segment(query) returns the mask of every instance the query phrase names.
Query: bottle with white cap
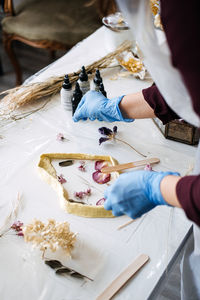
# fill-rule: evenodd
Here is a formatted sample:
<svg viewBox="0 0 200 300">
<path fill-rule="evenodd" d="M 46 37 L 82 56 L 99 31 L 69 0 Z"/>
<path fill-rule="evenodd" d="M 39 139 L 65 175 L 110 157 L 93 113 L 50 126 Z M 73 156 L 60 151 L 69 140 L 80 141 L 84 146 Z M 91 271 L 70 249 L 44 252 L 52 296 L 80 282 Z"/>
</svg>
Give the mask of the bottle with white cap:
<svg viewBox="0 0 200 300">
<path fill-rule="evenodd" d="M 64 78 L 64 81 L 60 92 L 61 100 L 61 104 L 64 109 L 64 110 L 68 111 L 72 111 L 72 97 L 73 93 L 72 89 L 72 85 L 67 74 L 66 74 Z"/>
</svg>

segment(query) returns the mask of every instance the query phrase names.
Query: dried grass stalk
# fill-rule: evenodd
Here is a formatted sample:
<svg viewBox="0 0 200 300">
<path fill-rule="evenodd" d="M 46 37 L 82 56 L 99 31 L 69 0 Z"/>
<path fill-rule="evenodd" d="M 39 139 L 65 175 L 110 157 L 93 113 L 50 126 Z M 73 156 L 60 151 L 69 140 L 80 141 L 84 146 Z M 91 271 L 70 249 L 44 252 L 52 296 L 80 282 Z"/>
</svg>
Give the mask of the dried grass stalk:
<svg viewBox="0 0 200 300">
<path fill-rule="evenodd" d="M 1 99 L 1 104 L 3 108 L 2 114 L 7 113 L 13 111 L 18 108 L 27 104 L 34 100 L 36 100 L 53 95 L 59 92 L 63 83 L 64 75 L 56 77 L 50 77 L 47 81 L 39 83 L 34 83 L 26 85 L 22 85 L 18 87 L 10 89 L 0 93 L 0 95 L 6 94 L 2 100 Z M 107 68 L 116 57 L 117 56 L 124 51 L 130 50 L 132 45 L 131 41 L 126 41 L 120 45 L 116 50 L 112 52 L 100 59 L 87 66 L 86 67 L 86 71 L 89 72 L 94 73 L 97 68 L 100 69 Z M 81 70 L 77 70 L 76 72 L 68 74 L 70 79 L 72 83 L 76 81 Z"/>
</svg>

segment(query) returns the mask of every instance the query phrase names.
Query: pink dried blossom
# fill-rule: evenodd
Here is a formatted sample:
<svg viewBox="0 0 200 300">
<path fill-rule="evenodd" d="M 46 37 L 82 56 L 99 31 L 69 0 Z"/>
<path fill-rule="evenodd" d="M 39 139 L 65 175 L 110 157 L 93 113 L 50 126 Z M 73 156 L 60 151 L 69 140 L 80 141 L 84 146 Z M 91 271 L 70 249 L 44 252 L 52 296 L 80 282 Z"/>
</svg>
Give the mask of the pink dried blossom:
<svg viewBox="0 0 200 300">
<path fill-rule="evenodd" d="M 57 176 L 59 182 L 62 184 L 67 182 L 65 178 L 64 178 L 62 174 L 58 175 L 60 176 Z"/>
<path fill-rule="evenodd" d="M 65 139 L 63 134 L 62 133 L 58 133 L 60 134 L 57 134 L 57 138 L 55 138 L 59 141 L 63 141 Z"/>
<path fill-rule="evenodd" d="M 147 164 L 144 168 L 145 171 L 152 171 L 152 168 L 150 164 Z"/>
<path fill-rule="evenodd" d="M 104 161 L 105 160 L 99 160 L 101 161 L 96 161 L 95 164 L 95 170 L 101 171 L 101 169 L 108 166 L 108 162 Z"/>
<path fill-rule="evenodd" d="M 90 196 L 91 194 L 91 189 L 90 188 L 85 191 L 75 192 L 74 195 L 76 198 L 82 199 L 86 196 Z"/>
<path fill-rule="evenodd" d="M 110 174 L 102 173 L 100 172 L 102 171 L 97 171 L 93 173 L 92 176 L 93 180 L 98 183 L 100 184 L 104 184 L 110 181 L 111 177 L 111 175 Z"/>
<path fill-rule="evenodd" d="M 96 204 L 97 206 L 104 205 L 104 203 L 106 199 L 104 198 L 102 198 L 96 202 Z"/>
<path fill-rule="evenodd" d="M 16 234 L 19 236 L 24 236 L 23 232 L 21 231 Z"/>
<path fill-rule="evenodd" d="M 24 236 L 22 229 L 23 223 L 24 222 L 18 221 L 17 221 L 13 223 L 11 227 L 13 229 L 18 233 L 15 233 L 19 236 Z"/>
<path fill-rule="evenodd" d="M 85 166 L 85 161 L 80 161 L 80 166 L 78 168 L 80 171 L 85 172 L 86 171 Z"/>
<path fill-rule="evenodd" d="M 13 229 L 17 231 L 21 231 L 22 230 L 21 226 L 22 228 L 23 224 L 21 221 L 17 221 L 13 223 L 11 227 Z"/>
</svg>

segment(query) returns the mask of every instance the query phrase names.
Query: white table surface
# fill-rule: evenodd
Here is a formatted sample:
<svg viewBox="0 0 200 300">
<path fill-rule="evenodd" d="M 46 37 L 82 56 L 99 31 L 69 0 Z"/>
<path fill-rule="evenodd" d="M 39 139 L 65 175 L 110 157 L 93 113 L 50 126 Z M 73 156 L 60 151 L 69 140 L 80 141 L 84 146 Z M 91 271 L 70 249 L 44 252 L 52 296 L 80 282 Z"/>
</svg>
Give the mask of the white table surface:
<svg viewBox="0 0 200 300">
<path fill-rule="evenodd" d="M 113 124 L 95 121 L 73 123 L 70 114 L 63 111 L 60 105 L 60 97 L 56 94 L 45 108 L 19 121 L 10 123 L 1 128 L 0 151 L 0 226 L 4 224 L 6 218 L 9 214 L 13 202 L 19 191 L 23 199 L 23 204 L 17 218 L 27 224 L 35 218 L 45 221 L 51 218 L 61 221 L 69 221 L 72 231 L 78 232 L 78 243 L 71 263 L 62 258 L 65 263 L 74 265 L 81 271 L 94 278 L 94 282 L 83 282 L 74 278 L 60 277 L 43 263 L 39 251 L 34 250 L 19 237 L 10 231 L 0 238 L 0 299 L 5 300 L 19 299 L 62 300 L 95 299 L 113 279 L 141 253 L 149 255 L 150 261 L 113 299 L 133 300 L 147 299 L 155 286 L 189 230 L 191 224 L 186 218 L 182 210 L 168 207 L 157 207 L 130 225 L 121 230 L 117 230 L 118 226 L 129 220 L 126 216 L 110 219 L 91 219 L 79 217 L 66 213 L 60 206 L 57 195 L 52 188 L 42 181 L 38 175 L 37 166 L 40 154 L 56 152 L 74 152 L 111 155 L 121 163 L 137 160 L 142 158 L 128 147 L 122 144 L 109 142 L 98 146 L 98 127 L 105 126 L 112 128 Z M 131 144 L 142 152 L 150 156 L 159 157 L 162 162 L 153 169 L 179 171 L 183 176 L 193 162 L 196 148 L 165 139 L 152 120 L 137 120 L 132 123 L 115 123 L 118 127 L 118 136 Z M 60 75 L 72 72 L 104 56 L 108 51 L 104 41 L 105 28 L 102 27 L 33 79 L 33 81 L 44 81 L 52 75 Z M 118 68 L 102 71 L 104 85 L 109 97 L 135 92 L 150 85 L 152 80 L 140 81 L 131 77 L 110 80 L 115 72 L 119 72 Z M 56 135 L 61 132 L 70 140 L 61 142 L 56 140 Z"/>
</svg>

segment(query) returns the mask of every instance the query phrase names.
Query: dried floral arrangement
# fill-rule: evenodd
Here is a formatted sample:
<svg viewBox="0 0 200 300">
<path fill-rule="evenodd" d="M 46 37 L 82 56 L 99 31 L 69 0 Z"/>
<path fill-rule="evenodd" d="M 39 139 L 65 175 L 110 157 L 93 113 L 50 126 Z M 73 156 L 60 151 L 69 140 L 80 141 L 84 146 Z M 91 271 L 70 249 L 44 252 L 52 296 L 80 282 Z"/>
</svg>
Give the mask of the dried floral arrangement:
<svg viewBox="0 0 200 300">
<path fill-rule="evenodd" d="M 46 224 L 39 220 L 35 220 L 31 223 L 23 227 L 23 231 L 24 237 L 25 242 L 30 242 L 34 245 L 38 247 L 43 253 L 43 257 L 46 250 L 49 249 L 54 252 L 60 248 L 62 248 L 66 254 L 70 256 L 76 240 L 76 234 L 70 231 L 70 227 L 68 222 L 57 222 L 53 219 L 49 219 L 47 224 Z"/>
<path fill-rule="evenodd" d="M 0 95 L 5 95 L 1 102 L 2 107 L 1 112 L 1 116 L 15 110 L 20 107 L 33 101 L 38 100 L 45 97 L 51 96 L 59 92 L 63 83 L 64 75 L 56 77 L 52 77 L 44 82 L 37 83 L 33 83 L 26 85 L 22 85 L 15 88 L 4 91 Z M 97 68 L 101 69 L 109 67 L 110 65 L 116 57 L 118 55 L 124 51 L 130 50 L 133 44 L 129 41 L 127 41 L 122 44 L 114 51 L 100 59 L 85 67 L 85 68 L 88 73 L 94 73 Z M 71 83 L 75 82 L 78 78 L 79 74 L 82 70 L 78 70 L 68 75 Z"/>
<path fill-rule="evenodd" d="M 143 64 L 142 60 L 137 57 L 139 56 L 134 55 L 132 51 L 124 51 L 124 52 L 118 55 L 117 58 L 118 61 L 121 66 L 131 74 L 135 76 L 134 77 L 138 78 L 142 80 L 145 78 L 146 73 L 146 69 L 144 65 Z"/>
</svg>

